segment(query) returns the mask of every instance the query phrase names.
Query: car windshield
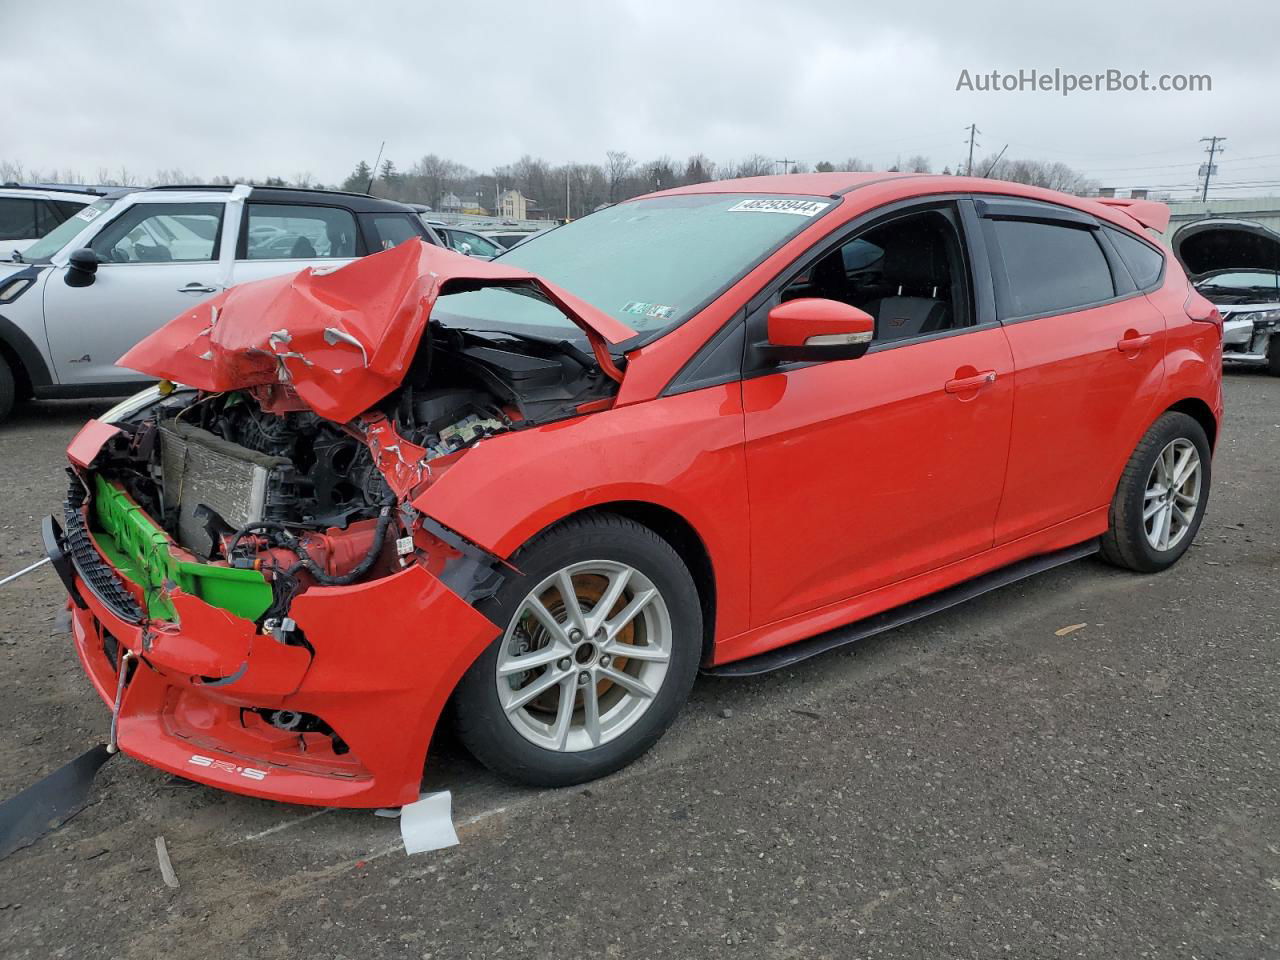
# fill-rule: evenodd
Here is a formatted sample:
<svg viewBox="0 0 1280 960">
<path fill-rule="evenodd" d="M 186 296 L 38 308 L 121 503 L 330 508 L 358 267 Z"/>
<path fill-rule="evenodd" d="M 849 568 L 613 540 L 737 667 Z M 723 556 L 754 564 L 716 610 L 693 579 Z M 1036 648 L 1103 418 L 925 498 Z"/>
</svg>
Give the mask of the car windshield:
<svg viewBox="0 0 1280 960">
<path fill-rule="evenodd" d="M 526 269 L 567 290 L 640 333 L 649 335 L 677 325 L 701 309 L 736 279 L 835 204 L 831 198 L 740 194 L 675 194 L 624 202 L 544 233 L 503 253 L 500 263 Z M 494 288 L 442 296 L 432 317 L 450 325 L 491 330 L 544 329 L 546 336 L 571 336 L 575 329 L 557 308 L 538 299 L 514 294 L 508 289 Z"/>
<path fill-rule="evenodd" d="M 45 263 L 91 222 L 95 220 L 111 208 L 118 201 L 108 198 L 102 198 L 83 208 L 23 251 L 21 255 L 23 260 L 28 263 Z"/>
</svg>

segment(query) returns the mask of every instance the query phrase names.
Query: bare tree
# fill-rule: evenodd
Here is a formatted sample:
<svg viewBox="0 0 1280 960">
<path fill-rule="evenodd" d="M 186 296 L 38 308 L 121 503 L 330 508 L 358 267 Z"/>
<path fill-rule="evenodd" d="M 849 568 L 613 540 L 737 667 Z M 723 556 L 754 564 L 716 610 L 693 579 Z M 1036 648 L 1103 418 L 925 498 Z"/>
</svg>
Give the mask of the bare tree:
<svg viewBox="0 0 1280 960">
<path fill-rule="evenodd" d="M 932 173 L 932 165 L 930 159 L 922 155 L 914 155 L 908 159 L 904 168 L 910 172 L 916 173 L 927 174 Z"/>
<path fill-rule="evenodd" d="M 775 161 L 761 154 L 754 154 L 739 162 L 734 169 L 733 177 L 748 177 L 769 175 L 775 171 Z"/>
<path fill-rule="evenodd" d="M 149 186 L 165 186 L 189 184 L 202 182 L 199 177 L 188 173 L 179 168 L 159 169 L 148 181 Z"/>
<path fill-rule="evenodd" d="M 856 157 L 849 157 L 841 164 L 836 168 L 844 172 L 869 172 L 873 169 L 870 164 L 863 161 Z"/>
<path fill-rule="evenodd" d="M 684 184 L 693 184 L 707 182 L 715 178 L 715 165 L 704 154 L 700 153 L 689 157 L 686 162 L 682 180 Z"/>
<path fill-rule="evenodd" d="M 1041 160 L 1027 160 L 989 157 L 980 162 L 975 162 L 974 169 L 975 175 L 1038 186 L 1069 193 L 1084 194 L 1096 189 L 1096 183 L 1062 162 Z"/>
<path fill-rule="evenodd" d="M 635 167 L 635 162 L 626 151 L 606 151 L 605 175 L 607 179 L 609 192 L 609 200 L 614 203 L 621 199 L 620 194 L 622 185 Z"/>
</svg>

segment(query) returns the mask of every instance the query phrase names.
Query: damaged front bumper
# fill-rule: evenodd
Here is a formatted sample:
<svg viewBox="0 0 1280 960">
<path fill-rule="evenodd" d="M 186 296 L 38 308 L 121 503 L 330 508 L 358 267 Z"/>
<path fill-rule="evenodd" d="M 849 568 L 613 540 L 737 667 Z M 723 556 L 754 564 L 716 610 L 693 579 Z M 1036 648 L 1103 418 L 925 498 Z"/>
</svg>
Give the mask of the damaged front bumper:
<svg viewBox="0 0 1280 960">
<path fill-rule="evenodd" d="M 1234 312 L 1224 308 L 1223 337 L 1223 361 L 1243 364 L 1258 365 L 1267 363 L 1273 337 L 1280 335 L 1280 306 L 1260 311 Z"/>
<path fill-rule="evenodd" d="M 46 546 L 69 591 L 73 641 L 84 668 L 105 704 L 114 705 L 121 664 L 126 672 L 117 731 L 122 752 L 160 769 L 222 789 L 280 801 L 331 806 L 371 807 L 400 805 L 417 799 L 430 738 L 440 713 L 461 676 L 499 629 L 422 565 L 414 562 L 387 576 L 346 586 L 315 586 L 296 596 L 283 623 L 258 625 L 233 611 L 222 594 L 194 595 L 205 586 L 200 576 L 164 584 L 165 617 L 156 617 L 155 583 L 121 562 L 120 536 L 137 536 L 137 527 L 109 533 L 90 518 L 94 490 L 76 474 L 64 513 L 65 530 L 46 520 Z M 88 464 L 106 432 L 93 422 L 72 445 L 73 461 Z"/>
</svg>

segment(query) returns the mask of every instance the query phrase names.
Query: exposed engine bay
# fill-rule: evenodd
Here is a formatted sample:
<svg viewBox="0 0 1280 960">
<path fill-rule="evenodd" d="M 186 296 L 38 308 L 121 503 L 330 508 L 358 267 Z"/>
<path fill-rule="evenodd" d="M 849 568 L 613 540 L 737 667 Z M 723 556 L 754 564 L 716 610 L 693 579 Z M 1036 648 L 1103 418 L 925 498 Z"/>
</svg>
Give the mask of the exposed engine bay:
<svg viewBox="0 0 1280 960">
<path fill-rule="evenodd" d="M 106 444 L 94 465 L 100 490 L 93 509 L 84 514 L 99 541 L 106 533 L 123 553 L 137 552 L 153 524 L 179 549 L 180 568 L 197 579 L 150 571 L 141 586 L 162 596 L 177 586 L 198 592 L 199 574 L 212 566 L 257 573 L 270 591 L 270 602 L 234 612 L 268 625 L 285 620 L 293 597 L 314 585 L 341 586 L 388 574 L 417 561 L 438 576 L 465 565 L 473 582 L 482 553 L 414 509 L 408 502 L 472 445 L 508 432 L 576 415 L 585 403 L 595 410 L 610 398 L 616 383 L 603 375 L 590 354 L 571 344 L 506 333 L 454 330 L 432 322 L 401 385 L 373 409 L 343 425 L 323 418 L 306 408 L 285 383 L 221 393 L 180 390 L 118 426 L 122 432 Z M 136 556 L 135 567 L 148 568 L 147 556 Z"/>
</svg>

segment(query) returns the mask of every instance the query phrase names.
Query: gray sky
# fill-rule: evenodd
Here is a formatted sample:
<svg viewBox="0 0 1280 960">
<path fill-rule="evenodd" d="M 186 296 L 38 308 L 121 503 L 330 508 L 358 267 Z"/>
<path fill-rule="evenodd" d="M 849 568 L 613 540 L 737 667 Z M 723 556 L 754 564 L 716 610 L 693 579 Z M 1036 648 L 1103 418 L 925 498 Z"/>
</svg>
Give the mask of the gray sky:
<svg viewBox="0 0 1280 960">
<path fill-rule="evenodd" d="M 324 182 L 340 181 L 360 158 L 372 162 L 381 139 L 401 170 L 431 151 L 484 171 L 528 153 L 553 161 L 601 162 L 606 149 L 624 149 L 640 160 L 702 152 L 720 164 L 756 153 L 815 162 L 857 156 L 881 168 L 917 152 L 954 167 L 966 154 L 964 126 L 974 120 L 981 130 L 979 156 L 1009 144 L 1010 157 L 1062 160 L 1107 185 L 1191 187 L 1207 134 L 1228 137 L 1219 173 L 1225 196 L 1280 192 L 1280 130 L 1273 101 L 1280 86 L 1280 3 L 1243 0 L 1221 5 L 1099 2 L 990 4 L 920 1 L 893 5 L 789 0 L 594 2 L 376 2 L 62 3 L 35 8 L 26 0 L 0 0 L 6 30 L 0 80 L 4 106 L 0 157 L 39 170 L 72 168 L 92 178 L 101 167 L 147 177 L 164 167 L 203 177 L 311 174 Z M 960 73 L 1055 69 L 1076 72 L 1208 73 L 1214 89 L 1205 93 L 955 92 Z"/>
</svg>

